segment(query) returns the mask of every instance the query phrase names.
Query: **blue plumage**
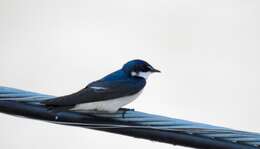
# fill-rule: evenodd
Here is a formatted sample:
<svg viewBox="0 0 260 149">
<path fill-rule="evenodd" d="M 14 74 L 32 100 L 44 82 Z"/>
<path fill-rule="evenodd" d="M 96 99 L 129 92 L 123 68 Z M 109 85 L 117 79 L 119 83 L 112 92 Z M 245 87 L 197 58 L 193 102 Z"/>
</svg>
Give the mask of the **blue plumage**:
<svg viewBox="0 0 260 149">
<path fill-rule="evenodd" d="M 99 80 L 102 81 L 111 81 L 125 79 L 129 78 L 129 77 L 124 71 L 120 69 L 120 70 L 114 72 L 106 76 Z"/>
<path fill-rule="evenodd" d="M 41 102 L 45 105 L 53 107 L 69 107 L 75 110 L 91 110 L 106 111 L 115 112 L 121 107 L 127 104 L 135 99 L 140 94 L 146 83 L 146 77 L 151 73 L 156 72 L 160 72 L 152 67 L 151 65 L 146 62 L 142 60 L 132 60 L 124 65 L 123 68 L 108 75 L 99 80 L 93 82 L 88 85 L 83 89 L 73 94 L 55 98 Z"/>
</svg>

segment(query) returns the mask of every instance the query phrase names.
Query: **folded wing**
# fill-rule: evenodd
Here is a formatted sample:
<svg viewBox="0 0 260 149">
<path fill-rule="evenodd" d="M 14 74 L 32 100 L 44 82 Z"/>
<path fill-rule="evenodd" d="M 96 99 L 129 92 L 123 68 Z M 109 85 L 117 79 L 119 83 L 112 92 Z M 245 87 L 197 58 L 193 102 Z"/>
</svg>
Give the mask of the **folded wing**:
<svg viewBox="0 0 260 149">
<path fill-rule="evenodd" d="M 73 94 L 59 97 L 44 101 L 42 103 L 48 106 L 71 106 L 76 105 L 81 103 L 85 103 L 101 101 L 132 95 L 142 90 L 145 85 L 146 81 L 144 79 L 140 78 L 136 78 L 132 79 L 123 80 L 109 81 L 98 81 L 91 83 L 85 88 Z"/>
</svg>

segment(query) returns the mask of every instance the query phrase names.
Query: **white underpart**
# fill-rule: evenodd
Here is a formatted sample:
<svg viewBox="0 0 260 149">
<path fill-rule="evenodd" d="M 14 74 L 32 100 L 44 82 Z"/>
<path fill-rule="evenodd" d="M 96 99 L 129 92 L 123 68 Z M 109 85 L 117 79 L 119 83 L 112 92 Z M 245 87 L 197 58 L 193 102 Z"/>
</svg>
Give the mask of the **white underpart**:
<svg viewBox="0 0 260 149">
<path fill-rule="evenodd" d="M 151 72 L 147 71 L 149 72 L 137 72 L 139 73 L 135 72 L 131 72 L 131 76 L 136 76 L 144 78 L 144 79 L 148 79 L 149 75 L 150 77 Z"/>
<path fill-rule="evenodd" d="M 140 72 L 136 75 L 140 77 L 141 77 L 145 79 L 148 79 L 149 75 L 150 77 L 151 72 L 147 71 L 149 72 Z"/>
<path fill-rule="evenodd" d="M 90 110 L 103 111 L 113 113 L 117 111 L 118 111 L 118 109 L 122 107 L 127 104 L 128 104 L 133 101 L 139 96 L 142 91 L 142 90 L 137 93 L 136 94 L 124 97 L 122 97 L 114 99 L 102 101 L 87 103 L 79 104 L 77 105 L 73 108 L 70 110 L 77 111 L 92 111 Z"/>
</svg>

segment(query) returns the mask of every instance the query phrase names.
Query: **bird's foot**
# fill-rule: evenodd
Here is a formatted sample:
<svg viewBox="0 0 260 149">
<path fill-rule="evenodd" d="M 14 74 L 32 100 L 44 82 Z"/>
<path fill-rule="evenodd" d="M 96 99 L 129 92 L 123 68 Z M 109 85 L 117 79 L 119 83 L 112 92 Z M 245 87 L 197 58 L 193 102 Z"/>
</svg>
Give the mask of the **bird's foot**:
<svg viewBox="0 0 260 149">
<path fill-rule="evenodd" d="M 126 112 L 131 111 L 136 111 L 134 109 L 122 108 L 120 108 L 119 111 L 123 111 L 122 116 L 122 118 L 126 118 L 125 117 Z"/>
</svg>

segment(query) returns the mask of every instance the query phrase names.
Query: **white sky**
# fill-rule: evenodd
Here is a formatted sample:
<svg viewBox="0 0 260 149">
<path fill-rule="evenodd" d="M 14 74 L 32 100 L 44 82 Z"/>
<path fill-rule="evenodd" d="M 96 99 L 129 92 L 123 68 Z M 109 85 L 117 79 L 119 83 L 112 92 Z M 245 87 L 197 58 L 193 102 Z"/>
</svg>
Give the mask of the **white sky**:
<svg viewBox="0 0 260 149">
<path fill-rule="evenodd" d="M 40 92 L 58 96 L 74 92 L 84 87 L 90 82 L 100 78 L 109 73 L 120 68 L 127 61 L 136 58 L 145 59 L 164 73 L 151 76 L 147 85 L 142 95 L 127 107 L 147 112 L 238 129 L 250 131 L 260 132 L 259 106 L 260 100 L 260 41 L 260 0 L 200 0 L 128 0 L 72 0 L 0 0 L 0 85 Z M 40 149 L 50 148 L 55 149 L 84 149 L 89 147 L 94 148 L 122 148 L 126 149 L 141 148 L 149 148 L 172 149 L 173 146 L 114 134 L 80 128 L 56 125 L 38 121 L 18 118 L 0 114 L 0 148 L 17 149 L 32 149 L 36 147 Z M 173 147 L 176 149 L 182 149 L 183 147 Z"/>
</svg>

